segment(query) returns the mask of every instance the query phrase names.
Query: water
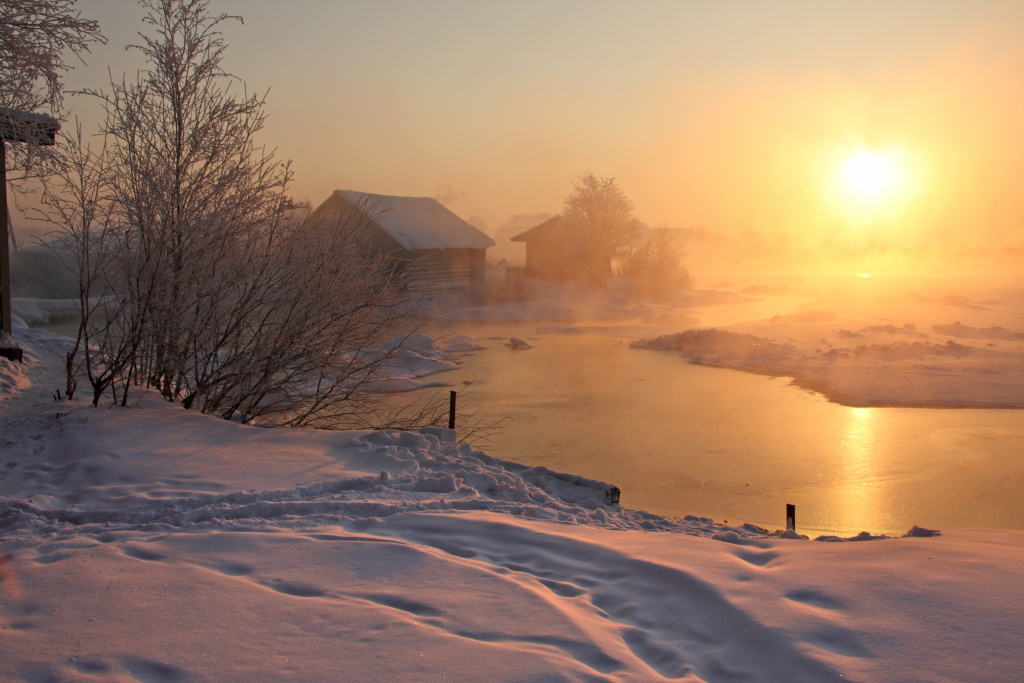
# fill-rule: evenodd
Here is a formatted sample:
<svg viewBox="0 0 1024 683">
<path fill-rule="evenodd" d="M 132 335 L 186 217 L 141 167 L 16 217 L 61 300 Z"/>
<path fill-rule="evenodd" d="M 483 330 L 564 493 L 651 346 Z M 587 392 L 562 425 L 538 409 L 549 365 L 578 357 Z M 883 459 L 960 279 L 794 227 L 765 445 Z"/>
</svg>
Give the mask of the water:
<svg viewBox="0 0 1024 683">
<path fill-rule="evenodd" d="M 910 526 L 1024 529 L 1024 410 L 846 408 L 788 384 L 789 380 L 688 364 L 676 353 L 628 348 L 629 341 L 678 329 L 598 333 L 559 333 L 534 323 L 437 323 L 431 335 L 470 333 L 489 349 L 462 356 L 462 368 L 429 378 L 446 381 L 460 391 L 460 409 L 479 411 L 481 420 L 508 418 L 484 449 L 497 457 L 612 482 L 622 490 L 622 505 L 674 516 L 693 514 L 731 523 L 751 522 L 774 529 L 783 527 L 786 503 L 797 505 L 797 528 L 804 533 L 904 533 Z M 721 325 L 756 317 L 753 304 L 724 307 L 715 319 L 702 312 L 702 324 Z M 48 329 L 74 337 L 78 321 L 52 318 Z M 535 348 L 515 352 L 506 343 L 511 335 L 527 339 Z M 1016 306 L 1017 315 L 1003 324 L 1018 330 L 1024 323 Z"/>
<path fill-rule="evenodd" d="M 879 408 L 847 408 L 788 384 L 789 380 L 688 364 L 676 353 L 629 348 L 627 336 L 549 332 L 535 323 L 489 324 L 459 322 L 434 330 L 434 334 L 470 333 L 489 349 L 464 356 L 461 369 L 435 376 L 460 391 L 460 409 L 479 410 L 482 418 L 510 418 L 484 449 L 497 457 L 608 481 L 620 487 L 623 505 L 675 516 L 694 514 L 732 523 L 751 522 L 774 529 L 784 527 L 786 503 L 796 504 L 798 529 L 805 533 L 903 533 L 912 526 L 1024 529 L 1024 411 Z M 515 351 L 504 344 L 510 336 L 523 337 L 535 348 Z"/>
</svg>

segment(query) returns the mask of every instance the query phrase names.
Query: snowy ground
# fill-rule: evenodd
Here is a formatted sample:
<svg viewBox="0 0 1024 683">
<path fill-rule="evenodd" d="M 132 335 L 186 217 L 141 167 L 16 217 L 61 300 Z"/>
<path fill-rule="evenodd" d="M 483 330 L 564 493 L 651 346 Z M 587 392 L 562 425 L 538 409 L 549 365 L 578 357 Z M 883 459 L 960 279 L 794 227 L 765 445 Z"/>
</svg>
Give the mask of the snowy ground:
<svg viewBox="0 0 1024 683">
<path fill-rule="evenodd" d="M 20 327 L 14 336 L 26 347 L 26 365 L 0 365 L 0 564 L 0 679 L 19 681 L 495 680 L 499 681 L 700 680 L 830 681 L 1016 681 L 1024 671 L 1019 641 L 1024 624 L 1024 532 L 943 529 L 941 536 L 850 542 L 816 542 L 767 536 L 754 529 L 725 527 L 703 519 L 672 520 L 604 504 L 604 484 L 497 460 L 453 441 L 445 429 L 426 434 L 264 429 L 211 419 L 146 396 L 126 410 L 55 401 L 64 338 Z"/>
</svg>

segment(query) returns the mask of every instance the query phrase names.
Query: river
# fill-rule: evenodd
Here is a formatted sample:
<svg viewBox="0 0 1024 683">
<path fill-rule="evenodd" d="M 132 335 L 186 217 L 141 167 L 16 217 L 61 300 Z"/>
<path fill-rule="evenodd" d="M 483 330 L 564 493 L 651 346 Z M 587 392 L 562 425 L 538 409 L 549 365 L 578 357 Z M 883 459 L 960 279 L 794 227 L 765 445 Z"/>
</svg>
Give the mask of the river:
<svg viewBox="0 0 1024 683">
<path fill-rule="evenodd" d="M 480 422 L 503 420 L 500 429 L 481 448 L 496 457 L 607 481 L 621 488 L 623 505 L 672 516 L 696 515 L 731 524 L 750 522 L 773 529 L 784 527 L 786 503 L 797 505 L 797 529 L 808 534 L 904 533 L 910 526 L 1024 529 L 1024 411 L 992 409 L 849 408 L 789 384 L 789 379 L 689 364 L 678 353 L 629 348 L 630 341 L 661 332 L 607 326 L 599 331 L 565 332 L 573 327 L 539 323 L 438 322 L 428 331 L 433 337 L 469 333 L 488 349 L 460 355 L 460 368 L 426 378 L 446 382 L 459 392 L 460 410 L 477 412 Z M 717 326 L 748 318 L 752 310 L 740 305 L 724 308 L 728 317 L 706 321 Z M 74 320 L 54 317 L 47 328 L 73 337 L 77 325 Z M 515 351 L 507 342 L 513 336 L 526 339 L 534 348 Z M 1020 328 L 1023 320 L 1012 317 L 1008 323 Z"/>
<path fill-rule="evenodd" d="M 461 410 L 478 410 L 480 419 L 507 419 L 484 449 L 493 456 L 611 482 L 622 489 L 622 505 L 674 516 L 697 515 L 732 524 L 750 522 L 773 529 L 785 527 L 785 504 L 796 504 L 798 530 L 808 534 L 903 533 L 913 526 L 1024 529 L 1024 410 L 849 408 L 788 384 L 790 380 L 690 364 L 676 353 L 629 348 L 632 337 L 609 329 L 601 333 L 569 333 L 534 323 L 452 323 L 437 326 L 434 335 L 461 333 L 473 336 L 488 349 L 463 355 L 461 368 L 435 377 L 458 390 Z M 513 335 L 527 340 L 534 348 L 515 351 L 506 341 Z"/>
</svg>

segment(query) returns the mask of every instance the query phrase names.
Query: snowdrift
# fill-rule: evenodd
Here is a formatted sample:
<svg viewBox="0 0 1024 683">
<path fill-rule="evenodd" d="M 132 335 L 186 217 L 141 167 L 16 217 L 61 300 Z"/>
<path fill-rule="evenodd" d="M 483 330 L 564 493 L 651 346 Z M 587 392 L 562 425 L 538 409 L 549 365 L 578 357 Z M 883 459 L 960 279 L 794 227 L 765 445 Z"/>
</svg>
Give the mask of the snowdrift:
<svg viewBox="0 0 1024 683">
<path fill-rule="evenodd" d="M 914 529 L 907 538 L 821 543 L 695 517 L 671 519 L 604 502 L 606 483 L 502 460 L 460 443 L 452 430 L 357 432 L 258 428 L 199 415 L 144 393 L 132 408 L 91 408 L 79 402 L 53 401 L 51 387 L 60 386 L 64 338 L 19 326 L 14 338 L 26 348 L 26 364 L 0 364 L 0 556 L 0 679 L 16 681 L 425 680 L 693 681 L 1018 680 L 1020 671 L 1019 634 L 1023 629 L 1024 532 L 943 529 L 939 537 Z M 756 349 L 743 358 L 780 360 L 761 342 L 724 337 L 731 351 Z"/>
</svg>

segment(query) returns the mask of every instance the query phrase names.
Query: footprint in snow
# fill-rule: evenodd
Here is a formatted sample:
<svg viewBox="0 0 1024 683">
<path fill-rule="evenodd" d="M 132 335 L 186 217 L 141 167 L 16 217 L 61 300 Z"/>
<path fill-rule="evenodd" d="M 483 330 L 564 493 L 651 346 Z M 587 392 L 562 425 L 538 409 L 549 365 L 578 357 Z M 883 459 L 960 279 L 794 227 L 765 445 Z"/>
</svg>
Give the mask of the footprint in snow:
<svg viewBox="0 0 1024 683">
<path fill-rule="evenodd" d="M 125 555 L 132 558 L 147 561 L 158 561 L 164 559 L 164 556 L 156 552 L 136 546 L 127 546 L 124 550 Z"/>
<path fill-rule="evenodd" d="M 246 576 L 254 572 L 253 568 L 245 564 L 236 562 L 227 562 L 216 568 L 223 574 L 229 576 Z"/>
<path fill-rule="evenodd" d="M 778 553 L 769 551 L 765 552 L 760 552 L 742 551 L 737 553 L 738 558 L 752 565 L 763 567 L 778 557 Z"/>
<path fill-rule="evenodd" d="M 586 591 L 575 585 L 568 583 L 545 579 L 539 579 L 539 582 L 557 595 L 567 598 L 575 598 L 583 595 Z"/>
<path fill-rule="evenodd" d="M 81 673 L 86 674 L 101 674 L 107 672 L 110 667 L 106 664 L 100 661 L 84 659 L 72 657 L 70 662 L 71 666 Z"/>
<path fill-rule="evenodd" d="M 834 626 L 827 626 L 811 632 L 804 637 L 806 641 L 818 647 L 845 657 L 871 658 L 876 655 L 863 643 L 858 635 L 850 631 Z"/>
<path fill-rule="evenodd" d="M 443 613 L 435 607 L 399 596 L 389 595 L 367 594 L 357 596 L 380 605 L 407 612 L 421 617 L 432 616 L 439 616 Z"/>
<path fill-rule="evenodd" d="M 186 673 L 176 667 L 159 662 L 132 657 L 124 661 L 125 666 L 132 677 L 143 683 L 177 683 L 188 680 Z"/>
<path fill-rule="evenodd" d="M 326 595 L 325 591 L 309 585 L 279 580 L 275 580 L 266 585 L 271 589 L 286 595 L 305 598 L 320 597 Z"/>
<path fill-rule="evenodd" d="M 816 589 L 797 589 L 788 592 L 783 596 L 792 601 L 820 608 L 834 610 L 843 608 L 846 606 L 843 602 Z"/>
</svg>

